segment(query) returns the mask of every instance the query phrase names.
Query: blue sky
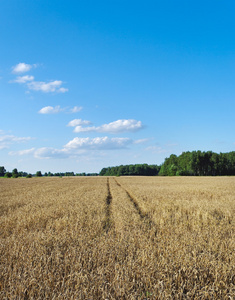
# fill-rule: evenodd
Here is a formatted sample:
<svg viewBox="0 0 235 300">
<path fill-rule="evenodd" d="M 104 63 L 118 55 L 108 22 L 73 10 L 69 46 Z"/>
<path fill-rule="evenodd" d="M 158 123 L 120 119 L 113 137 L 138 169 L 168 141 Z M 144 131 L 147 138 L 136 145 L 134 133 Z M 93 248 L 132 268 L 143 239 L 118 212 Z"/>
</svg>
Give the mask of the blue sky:
<svg viewBox="0 0 235 300">
<path fill-rule="evenodd" d="M 235 151 L 235 100 L 235 21 L 234 17 L 235 1 L 166 1 L 90 1 L 2 0 L 0 4 L 0 152 L 0 164 L 10 171 L 14 168 L 34 173 L 38 170 L 56 172 L 70 171 L 79 172 L 99 172 L 102 167 L 137 163 L 160 164 L 172 153 L 178 155 L 182 152 L 196 150 L 220 152 Z"/>
</svg>

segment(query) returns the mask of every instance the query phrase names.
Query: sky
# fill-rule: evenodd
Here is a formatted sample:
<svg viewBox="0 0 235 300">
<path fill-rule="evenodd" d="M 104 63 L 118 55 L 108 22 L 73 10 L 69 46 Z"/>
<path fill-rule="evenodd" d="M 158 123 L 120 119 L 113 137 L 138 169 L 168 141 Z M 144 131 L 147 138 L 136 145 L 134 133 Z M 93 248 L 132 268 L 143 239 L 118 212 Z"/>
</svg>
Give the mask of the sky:
<svg viewBox="0 0 235 300">
<path fill-rule="evenodd" d="M 139 163 L 162 164 L 165 158 L 173 154 L 179 155 L 183 152 L 197 150 L 219 152 L 235 151 L 235 1 L 212 0 L 202 1 L 177 0 L 155 1 L 110 0 L 103 1 L 55 0 L 0 0 L 0 165 L 10 171 L 16 168 L 20 171 L 34 173 L 39 170 L 43 172 L 98 172 L 104 167 Z"/>
</svg>

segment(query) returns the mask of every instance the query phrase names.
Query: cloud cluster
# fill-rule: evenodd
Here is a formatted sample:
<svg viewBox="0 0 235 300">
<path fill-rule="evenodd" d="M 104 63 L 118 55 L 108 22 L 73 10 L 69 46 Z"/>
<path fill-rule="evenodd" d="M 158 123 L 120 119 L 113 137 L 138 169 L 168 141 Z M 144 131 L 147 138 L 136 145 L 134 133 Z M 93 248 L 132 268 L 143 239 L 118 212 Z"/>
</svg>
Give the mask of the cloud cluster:
<svg viewBox="0 0 235 300">
<path fill-rule="evenodd" d="M 8 153 L 11 155 L 32 155 L 38 159 L 56 159 L 75 158 L 85 154 L 88 152 L 91 154 L 93 153 L 97 153 L 97 151 L 129 149 L 129 146 L 146 143 L 149 139 L 141 139 L 133 140 L 129 138 L 125 137 L 114 137 L 102 136 L 93 138 L 87 137 L 76 137 L 71 140 L 60 149 L 57 149 L 52 147 L 32 148 L 24 150 L 18 151 L 14 151 Z M 105 132 L 113 134 L 113 133 L 128 132 L 134 132 L 143 128 L 142 122 L 131 119 L 123 120 L 119 120 L 106 124 L 104 124 L 98 127 L 92 126 L 88 126 L 92 123 L 89 120 L 75 119 L 69 122 L 67 126 L 78 128 L 86 129 L 78 132 Z M 57 113 L 63 110 L 60 106 L 48 106 L 41 109 L 38 113 L 45 114 L 50 114 Z M 29 138 L 14 138 L 18 141 L 22 140 L 26 140 Z M 70 111 L 78 111 L 78 107 L 74 107 L 76 108 L 70 109 Z M 15 136 L 11 136 L 12 140 Z"/>
<path fill-rule="evenodd" d="M 90 152 L 104 150 L 114 150 L 127 149 L 129 145 L 139 144 L 147 141 L 144 139 L 135 141 L 129 138 L 123 137 L 115 137 L 111 138 L 106 136 L 92 138 L 88 137 L 83 138 L 79 137 L 76 137 L 68 142 L 62 149 L 56 149 L 52 147 L 43 147 L 37 149 L 33 148 L 16 152 L 11 152 L 10 155 L 24 155 L 33 154 L 35 158 L 47 159 L 52 158 L 63 158 L 76 157 L 90 151 Z M 88 126 L 92 123 L 89 120 L 75 119 L 70 121 L 67 126 L 85 129 L 78 132 L 99 132 L 116 133 L 141 130 L 143 127 L 142 122 L 131 119 L 125 120 L 119 120 L 106 124 L 104 124 L 98 127 L 92 126 Z M 60 112 L 62 109 L 58 106 L 54 107 L 48 106 L 43 108 L 38 112 L 43 114 L 56 113 Z"/>
<path fill-rule="evenodd" d="M 32 155 L 36 158 L 66 158 L 80 155 L 87 151 L 110 150 L 124 149 L 131 145 L 144 143 L 146 140 L 139 140 L 133 141 L 132 139 L 124 137 L 115 137 L 111 138 L 106 136 L 92 138 L 88 137 L 83 138 L 81 137 L 76 137 L 70 141 L 60 149 L 57 149 L 52 147 L 32 148 L 20 151 L 10 152 L 11 155 Z M 143 126 L 142 122 L 132 119 L 121 119 L 98 126 L 92 126 L 91 121 L 79 119 L 73 119 L 66 125 L 69 127 L 73 127 L 75 133 L 96 133 L 117 134 L 127 132 L 135 132 L 141 130 Z M 63 87 L 63 83 L 61 80 L 47 81 L 36 81 L 33 75 L 24 75 L 28 72 L 37 67 L 37 65 L 32 65 L 24 63 L 20 63 L 12 67 L 12 73 L 17 75 L 15 79 L 10 82 L 12 82 L 25 85 L 28 90 L 36 91 L 40 91 L 44 93 L 64 93 L 68 91 L 68 89 Z M 40 114 L 56 114 L 63 111 L 69 113 L 76 113 L 82 110 L 82 107 L 76 106 L 72 108 L 62 108 L 58 105 L 56 106 L 46 106 L 41 108 L 38 112 Z M 19 142 L 28 140 L 31 138 L 18 138 L 12 135 L 2 135 L 0 138 L 0 149 L 5 148 L 13 142 Z"/>
<path fill-rule="evenodd" d="M 68 125 L 69 126 L 75 127 L 74 132 L 78 133 L 85 132 L 87 133 L 90 132 L 107 133 L 114 134 L 126 132 L 135 132 L 143 128 L 143 125 L 141 121 L 139 121 L 132 119 L 122 119 L 106 124 L 97 127 L 95 126 L 91 126 L 85 127 L 82 125 L 89 125 L 89 123 L 84 123 L 82 124 L 80 119 L 76 119 L 71 121 Z"/>
<path fill-rule="evenodd" d="M 17 155 L 21 156 L 26 155 L 31 155 L 36 158 L 41 159 L 61 159 L 78 157 L 87 153 L 95 153 L 97 156 L 97 151 L 102 151 L 99 153 L 104 153 L 105 150 L 115 150 L 126 149 L 133 145 L 137 145 L 147 143 L 148 139 L 133 140 L 126 137 L 110 137 L 105 135 L 118 134 L 126 132 L 136 132 L 144 128 L 142 122 L 134 119 L 119 119 L 115 121 L 97 126 L 93 125 L 90 120 L 74 119 L 67 124 L 68 127 L 73 127 L 73 131 L 76 133 L 101 133 L 101 136 L 91 138 L 89 137 L 76 137 L 71 140 L 60 149 L 58 149 L 51 147 L 32 148 L 18 151 L 12 151 L 8 153 L 11 155 Z M 35 64 L 20 63 L 12 67 L 12 74 L 15 74 L 15 79 L 10 82 L 24 85 L 27 89 L 27 92 L 32 91 L 39 91 L 45 93 L 64 93 L 69 90 L 63 86 L 63 81 L 59 80 L 43 81 L 36 81 L 34 76 L 30 74 L 24 74 L 39 66 Z M 78 106 L 61 108 L 60 104 L 56 106 L 46 106 L 41 108 L 38 112 L 40 114 L 57 114 L 61 112 L 70 113 L 76 113 L 81 111 L 82 107 Z M 0 131 L 0 149 L 8 148 L 13 143 L 25 142 L 32 139 L 29 137 L 17 137 L 13 135 L 7 135 L 3 132 Z M 156 150 L 154 149 L 146 149 L 149 150 Z"/>
<path fill-rule="evenodd" d="M 133 144 L 132 140 L 128 138 L 110 138 L 106 136 L 104 137 L 88 138 L 79 138 L 77 137 L 70 141 L 61 149 L 57 149 L 50 147 L 44 147 L 36 149 L 34 148 L 13 152 L 13 151 L 8 154 L 13 155 L 24 155 L 33 154 L 35 158 L 47 159 L 52 158 L 67 158 L 81 155 L 87 150 L 91 151 L 104 150 L 118 150 L 127 148 L 127 146 Z"/>
<path fill-rule="evenodd" d="M 26 84 L 26 87 L 30 90 L 36 91 L 40 91 L 44 93 L 49 93 L 53 92 L 60 93 L 64 93 L 68 91 L 68 89 L 63 87 L 62 86 L 63 82 L 60 80 L 56 80 L 47 82 L 43 81 L 36 81 L 34 80 L 34 76 L 30 75 L 26 75 L 22 76 L 17 76 L 15 80 L 9 81 L 21 84 Z M 22 74 L 30 71 L 33 67 L 37 67 L 36 63 L 32 65 L 24 63 L 20 63 L 13 67 L 12 68 L 12 73 L 15 74 Z"/>
</svg>

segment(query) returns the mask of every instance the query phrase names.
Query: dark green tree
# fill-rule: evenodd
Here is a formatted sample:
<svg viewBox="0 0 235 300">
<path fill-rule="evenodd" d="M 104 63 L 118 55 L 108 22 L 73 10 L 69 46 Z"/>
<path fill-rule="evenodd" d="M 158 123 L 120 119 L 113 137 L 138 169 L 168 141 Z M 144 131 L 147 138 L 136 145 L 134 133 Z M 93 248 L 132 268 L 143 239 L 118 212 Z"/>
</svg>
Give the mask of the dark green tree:
<svg viewBox="0 0 235 300">
<path fill-rule="evenodd" d="M 0 177 L 3 177 L 5 175 L 6 171 L 7 170 L 3 167 L 5 166 L 0 166 Z"/>
<path fill-rule="evenodd" d="M 12 171 L 12 177 L 14 178 L 18 178 L 19 175 L 18 172 L 17 168 L 14 168 Z"/>
<path fill-rule="evenodd" d="M 12 177 L 12 173 L 8 172 L 6 172 L 4 176 L 6 178 L 11 178 Z"/>
</svg>

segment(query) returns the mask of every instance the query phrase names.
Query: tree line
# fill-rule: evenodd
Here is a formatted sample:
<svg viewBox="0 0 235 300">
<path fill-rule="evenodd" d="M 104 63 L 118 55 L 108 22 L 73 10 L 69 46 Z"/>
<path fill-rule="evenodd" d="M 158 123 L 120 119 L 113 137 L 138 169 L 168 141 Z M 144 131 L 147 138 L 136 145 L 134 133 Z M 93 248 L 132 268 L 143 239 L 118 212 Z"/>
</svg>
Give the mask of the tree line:
<svg viewBox="0 0 235 300">
<path fill-rule="evenodd" d="M 157 176 L 155 175 L 164 176 L 212 176 L 235 175 L 235 151 L 224 153 L 217 153 L 210 151 L 205 152 L 199 151 L 188 152 L 184 152 L 178 156 L 174 154 L 170 155 L 170 157 L 166 158 L 164 162 L 161 166 L 156 165 L 140 164 L 123 165 L 112 167 L 103 168 L 99 173 L 88 173 L 60 172 L 55 173 L 47 172 L 43 173 L 39 171 L 32 175 L 32 174 L 14 169 L 10 172 L 6 171 L 5 167 L 0 165 L 0 177 L 14 178 L 21 177 L 25 177 L 29 178 L 34 176 L 39 177 L 45 176 L 46 177 L 55 176 L 59 177 L 70 176 L 142 176 Z"/>
<path fill-rule="evenodd" d="M 50 176 L 48 177 L 53 176 L 61 177 L 68 176 L 97 176 L 100 174 L 96 173 L 84 173 L 86 172 L 81 173 L 67 172 L 58 172 L 54 173 L 48 172 L 47 174 L 47 172 L 42 176 Z"/>
<path fill-rule="evenodd" d="M 10 178 L 27 177 L 27 178 L 32 177 L 32 174 L 30 174 L 26 172 L 22 171 L 18 171 L 17 168 L 15 168 L 11 171 L 13 172 L 6 171 L 6 170 L 4 166 L 0 166 L 0 177 Z"/>
<path fill-rule="evenodd" d="M 164 162 L 161 166 L 155 165 L 142 164 L 130 165 L 124 165 L 113 167 L 103 168 L 100 172 L 100 176 L 126 176 L 130 175 L 149 176 L 157 176 L 155 175 L 164 176 L 212 176 L 235 175 L 235 151 L 224 153 L 217 154 L 217 153 L 210 151 L 205 152 L 199 151 L 194 151 L 190 152 L 184 152 L 178 156 L 174 154 L 170 155 L 170 157 L 166 158 Z"/>
<path fill-rule="evenodd" d="M 0 177 L 10 178 L 27 177 L 25 178 L 40 177 L 44 176 L 46 177 L 55 176 L 59 177 L 70 176 L 98 176 L 98 173 L 84 173 L 86 172 L 81 173 L 67 172 L 58 172 L 54 173 L 50 172 L 45 172 L 43 175 L 41 171 L 38 171 L 34 174 L 26 173 L 28 172 L 18 171 L 17 168 L 15 168 L 11 171 L 13 172 L 6 171 L 5 167 L 4 166 L 0 166 Z"/>
<path fill-rule="evenodd" d="M 157 165 L 139 164 L 133 164 L 129 165 L 123 165 L 112 167 L 104 168 L 100 171 L 99 175 L 102 176 L 129 176 L 127 175 L 136 176 L 154 176 L 158 175 L 160 168 L 161 167 Z"/>
<path fill-rule="evenodd" d="M 218 154 L 211 151 L 204 152 L 200 151 L 194 151 L 190 152 L 183 152 L 181 155 L 177 156 L 173 154 L 168 158 L 166 158 L 159 171 L 159 175 L 166 176 L 175 176 L 179 175 L 184 176 L 216 176 L 231 175 L 235 175 L 235 151 L 230 152 L 226 153 L 222 153 Z"/>
</svg>

